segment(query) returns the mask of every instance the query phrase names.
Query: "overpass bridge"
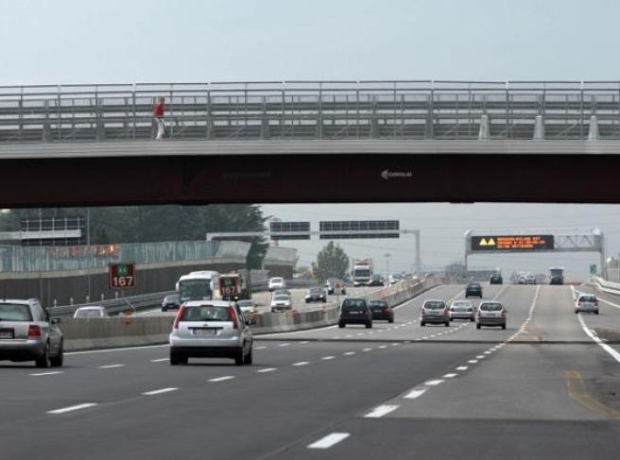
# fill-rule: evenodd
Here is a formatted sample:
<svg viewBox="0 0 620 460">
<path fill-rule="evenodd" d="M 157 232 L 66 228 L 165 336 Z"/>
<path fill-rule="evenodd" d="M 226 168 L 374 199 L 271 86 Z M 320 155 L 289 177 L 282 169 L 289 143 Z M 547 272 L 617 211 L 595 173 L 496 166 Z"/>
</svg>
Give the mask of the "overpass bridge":
<svg viewBox="0 0 620 460">
<path fill-rule="evenodd" d="M 405 201 L 620 202 L 620 189 L 613 186 L 620 161 L 620 82 L 505 82 L 375 81 L 305 82 L 274 82 L 34 86 L 0 87 L 0 207 L 133 204 L 240 202 L 401 202 Z M 153 140 L 152 106 L 157 96 L 166 96 L 170 137 L 159 143 Z M 596 180 L 575 180 L 576 172 L 585 172 Z"/>
</svg>

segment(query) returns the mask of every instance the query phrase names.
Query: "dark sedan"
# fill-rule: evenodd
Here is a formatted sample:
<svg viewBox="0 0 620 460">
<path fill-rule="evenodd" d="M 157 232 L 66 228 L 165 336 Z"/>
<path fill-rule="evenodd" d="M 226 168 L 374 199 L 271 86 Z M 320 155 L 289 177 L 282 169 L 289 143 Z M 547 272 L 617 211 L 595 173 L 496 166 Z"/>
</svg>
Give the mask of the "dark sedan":
<svg viewBox="0 0 620 460">
<path fill-rule="evenodd" d="M 372 328 L 372 314 L 365 299 L 355 298 L 349 298 L 344 300 L 341 306 L 338 327 L 343 328 L 348 324 L 364 324 L 368 328 Z"/>
<path fill-rule="evenodd" d="M 383 301 L 369 301 L 368 305 L 372 313 L 372 320 L 386 320 L 390 323 L 394 323 L 394 313 L 393 309 L 389 306 L 387 302 Z"/>
<path fill-rule="evenodd" d="M 483 298 L 482 287 L 479 283 L 469 283 L 466 288 L 465 292 L 465 296 L 466 298 L 471 297 L 476 297 Z"/>
<path fill-rule="evenodd" d="M 162 312 L 166 312 L 170 309 L 179 309 L 180 305 L 180 297 L 178 293 L 173 293 L 175 294 L 171 294 L 164 297 L 161 308 Z"/>
</svg>

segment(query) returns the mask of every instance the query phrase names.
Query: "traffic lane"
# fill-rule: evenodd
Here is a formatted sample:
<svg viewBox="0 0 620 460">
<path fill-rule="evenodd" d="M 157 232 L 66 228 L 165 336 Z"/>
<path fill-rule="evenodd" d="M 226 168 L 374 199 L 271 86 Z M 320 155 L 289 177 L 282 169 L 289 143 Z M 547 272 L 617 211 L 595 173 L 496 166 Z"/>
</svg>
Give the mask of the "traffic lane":
<svg viewBox="0 0 620 460">
<path fill-rule="evenodd" d="M 575 298 L 581 293 L 587 293 L 594 294 L 599 301 L 599 315 L 588 313 L 582 313 L 582 318 L 590 329 L 599 330 L 609 330 L 607 338 L 604 333 L 600 336 L 616 341 L 620 340 L 620 296 L 615 296 L 611 294 L 597 291 L 595 288 L 586 286 L 575 287 Z M 567 309 L 574 314 L 574 303 Z"/>
<path fill-rule="evenodd" d="M 463 290 L 462 286 L 439 286 L 425 292 L 395 308 L 395 323 L 389 323 L 382 321 L 373 321 L 373 329 L 367 329 L 362 325 L 348 325 L 344 328 L 339 328 L 335 325 L 303 331 L 269 334 L 258 336 L 259 340 L 270 340 L 274 339 L 281 340 L 342 340 L 356 338 L 384 340 L 383 335 L 389 332 L 393 332 L 403 328 L 412 328 L 418 320 L 421 306 L 425 300 L 433 298 L 449 299 L 459 295 Z M 385 339 L 392 339 L 398 336 L 394 334 L 387 334 Z M 404 337 L 408 338 L 407 334 L 400 334 Z"/>
<path fill-rule="evenodd" d="M 15 420 L 0 427 L 3 459 L 21 459 L 45 449 L 64 459 L 82 458 L 99 459 L 116 457 L 166 459 L 179 457 L 196 458 L 204 456 L 211 458 L 258 458 L 300 441 L 344 418 L 355 416 L 438 373 L 446 372 L 467 356 L 480 352 L 480 345 L 475 344 L 456 347 L 443 344 L 412 345 L 391 347 L 360 354 L 355 357 L 344 356 L 307 366 L 289 368 L 287 372 L 254 373 L 248 377 L 216 382 L 206 380 L 190 385 L 186 377 L 176 376 L 178 390 L 152 396 L 139 395 L 137 388 L 122 398 L 103 401 L 96 406 L 61 415 L 42 415 L 24 420 Z M 342 351 L 341 344 L 324 344 Z M 109 385 L 119 385 L 115 379 Z"/>
</svg>

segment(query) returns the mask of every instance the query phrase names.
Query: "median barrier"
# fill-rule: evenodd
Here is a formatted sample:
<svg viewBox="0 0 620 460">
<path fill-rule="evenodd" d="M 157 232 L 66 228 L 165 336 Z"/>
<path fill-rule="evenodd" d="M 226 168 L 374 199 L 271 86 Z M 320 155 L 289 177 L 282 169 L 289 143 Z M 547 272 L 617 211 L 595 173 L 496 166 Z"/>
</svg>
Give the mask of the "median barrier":
<svg viewBox="0 0 620 460">
<path fill-rule="evenodd" d="M 608 293 L 615 295 L 620 295 L 620 283 L 611 282 L 607 281 L 602 278 L 598 277 L 592 277 L 589 282 L 589 284 L 593 285 L 597 291 Z"/>
<path fill-rule="evenodd" d="M 63 318 L 61 325 L 65 341 L 65 350 L 69 351 L 162 344 L 166 344 L 174 320 L 172 316 L 131 316 L 105 318 Z M 254 335 L 304 330 L 334 325 L 338 323 L 339 311 L 339 304 L 329 303 L 310 309 L 280 313 L 264 313 L 257 316 L 256 324 L 251 327 Z M 386 300 L 390 306 L 396 306 L 431 288 L 441 284 L 440 280 L 426 280 L 422 282 L 405 281 L 374 292 L 364 296 L 367 300 Z"/>
</svg>

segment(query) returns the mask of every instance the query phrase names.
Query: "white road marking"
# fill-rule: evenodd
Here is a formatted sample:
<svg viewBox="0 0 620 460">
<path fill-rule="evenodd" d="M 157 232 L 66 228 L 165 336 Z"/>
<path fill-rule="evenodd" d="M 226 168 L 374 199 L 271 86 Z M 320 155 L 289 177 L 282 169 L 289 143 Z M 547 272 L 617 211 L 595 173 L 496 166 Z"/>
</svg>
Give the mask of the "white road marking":
<svg viewBox="0 0 620 460">
<path fill-rule="evenodd" d="M 448 373 L 450 374 L 446 374 L 442 377 L 445 378 L 450 379 L 455 377 L 459 375 L 455 373 Z"/>
<path fill-rule="evenodd" d="M 58 375 L 63 373 L 63 371 L 51 371 L 53 372 L 35 373 L 30 374 L 30 376 L 34 376 L 36 377 L 41 376 L 45 376 Z"/>
<path fill-rule="evenodd" d="M 326 356 L 321 358 L 323 360 L 331 360 L 335 359 L 335 356 Z"/>
<path fill-rule="evenodd" d="M 363 417 L 368 418 L 379 418 L 394 411 L 400 407 L 397 405 L 382 405 L 377 407 Z"/>
<path fill-rule="evenodd" d="M 265 346 L 259 346 L 254 348 L 257 350 L 261 350 L 266 349 L 269 347 Z"/>
<path fill-rule="evenodd" d="M 110 365 L 106 365 L 100 366 L 97 368 L 102 369 L 112 369 L 125 367 L 125 364 L 112 364 Z"/>
<path fill-rule="evenodd" d="M 620 363 L 620 353 L 608 345 L 603 342 L 592 330 L 588 328 L 583 319 L 581 314 L 577 315 L 577 316 L 580 323 L 585 333 L 596 343 L 602 348 L 618 362 Z"/>
<path fill-rule="evenodd" d="M 482 354 L 489 355 L 493 352 L 491 351 L 486 351 Z"/>
<path fill-rule="evenodd" d="M 176 387 L 168 387 L 170 388 L 165 388 L 151 391 L 142 393 L 142 395 L 149 396 L 157 395 L 175 391 L 179 389 Z"/>
<path fill-rule="evenodd" d="M 303 362 L 299 362 L 293 363 L 293 366 L 299 367 L 308 365 L 310 363 L 306 361 L 301 361 Z"/>
<path fill-rule="evenodd" d="M 361 351 L 365 352 L 369 352 L 373 350 L 373 348 L 366 348 Z"/>
<path fill-rule="evenodd" d="M 424 394 L 427 390 L 426 388 L 422 389 L 415 389 L 410 392 L 406 395 L 403 397 L 406 399 L 415 399 L 419 397 Z"/>
<path fill-rule="evenodd" d="M 210 382 L 214 382 L 212 383 L 220 382 L 233 379 L 236 378 L 233 376 L 222 376 L 224 377 L 214 378 L 207 381 Z"/>
<path fill-rule="evenodd" d="M 81 410 L 93 407 L 97 405 L 96 403 L 83 403 L 85 404 L 74 405 L 76 406 L 71 406 L 59 409 L 48 411 L 47 414 L 56 415 L 64 414 L 70 412 L 78 410 Z"/>
<path fill-rule="evenodd" d="M 168 358 L 161 358 L 157 359 L 153 359 L 149 361 L 154 363 L 158 362 L 162 362 L 167 361 L 170 359 Z"/>
<path fill-rule="evenodd" d="M 312 449 L 327 449 L 342 441 L 351 435 L 348 433 L 333 433 L 307 446 L 307 448 Z"/>
<path fill-rule="evenodd" d="M 344 355 L 349 356 L 355 355 L 357 353 L 354 351 L 348 351 L 350 352 L 345 352 Z"/>
<path fill-rule="evenodd" d="M 298 343 L 301 345 L 310 343 L 308 342 L 310 341 L 308 341 L 303 341 Z"/>
<path fill-rule="evenodd" d="M 456 368 L 456 370 L 461 371 L 466 371 L 468 368 L 468 366 L 460 366 Z"/>
<path fill-rule="evenodd" d="M 280 347 L 287 347 L 291 345 L 288 343 L 282 343 L 284 344 L 279 344 Z"/>
<path fill-rule="evenodd" d="M 485 358 L 485 356 L 483 355 L 482 355 L 475 356 L 477 357 L 475 358 L 480 360 Z"/>
<path fill-rule="evenodd" d="M 400 346 L 400 343 L 394 343 L 393 342 L 392 347 L 395 347 Z"/>
<path fill-rule="evenodd" d="M 387 345 L 382 345 L 377 348 L 382 349 L 388 348 L 387 347 Z"/>
<path fill-rule="evenodd" d="M 432 380 L 425 382 L 425 385 L 430 386 L 436 386 L 444 382 L 444 380 L 438 379 L 434 380 Z"/>
<path fill-rule="evenodd" d="M 469 360 L 468 363 L 473 364 L 475 364 L 479 362 L 476 360 Z"/>
<path fill-rule="evenodd" d="M 257 373 L 267 373 L 272 372 L 278 370 L 275 368 L 265 368 L 257 371 Z"/>
</svg>

